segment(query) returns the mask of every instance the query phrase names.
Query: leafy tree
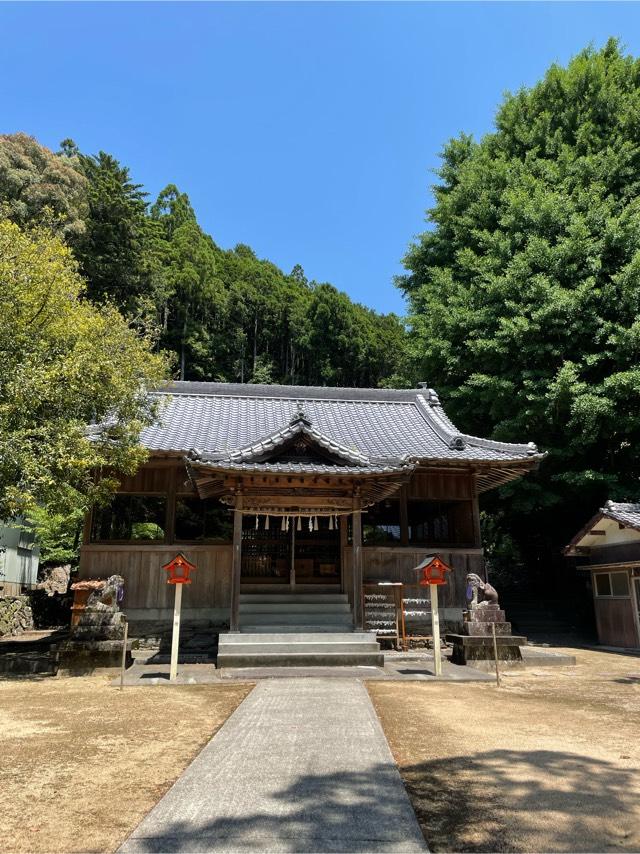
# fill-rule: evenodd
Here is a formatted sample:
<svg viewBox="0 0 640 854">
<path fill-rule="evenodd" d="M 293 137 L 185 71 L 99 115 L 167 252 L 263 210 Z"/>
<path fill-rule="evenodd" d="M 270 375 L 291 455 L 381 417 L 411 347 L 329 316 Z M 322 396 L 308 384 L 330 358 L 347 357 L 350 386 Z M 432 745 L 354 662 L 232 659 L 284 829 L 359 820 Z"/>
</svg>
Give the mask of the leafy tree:
<svg viewBox="0 0 640 854">
<path fill-rule="evenodd" d="M 75 240 L 84 230 L 83 218 L 85 203 L 86 181 L 76 168 L 76 161 L 72 158 L 57 155 L 38 143 L 34 138 L 23 133 L 0 135 L 0 201 L 7 216 L 21 226 L 38 222 L 46 222 L 67 240 Z"/>
<path fill-rule="evenodd" d="M 131 473 L 145 457 L 137 442 L 139 431 L 154 416 L 154 405 L 146 391 L 160 383 L 165 375 L 164 359 L 151 353 L 151 343 L 134 332 L 111 304 L 98 308 L 84 298 L 84 286 L 68 247 L 43 229 L 26 232 L 7 220 L 0 222 L 0 357 L 3 368 L 0 378 L 0 519 L 32 514 L 37 505 L 56 515 L 78 510 L 113 487 L 118 472 Z M 97 484 L 93 477 L 97 470 L 107 475 Z"/>
<path fill-rule="evenodd" d="M 411 248 L 405 260 L 408 274 L 399 280 L 410 306 L 410 355 L 415 376 L 437 384 L 457 420 L 466 430 L 506 440 L 532 439 L 549 452 L 540 473 L 506 489 L 509 500 L 504 524 L 530 563 L 545 563 L 604 498 L 638 498 L 640 467 L 640 141 L 640 62 L 624 54 L 613 39 L 601 50 L 586 49 L 564 68 L 553 65 L 539 84 L 506 97 L 497 114 L 495 131 L 477 142 L 464 135 L 445 145 L 433 208 L 427 212 L 431 227 Z"/>
<path fill-rule="evenodd" d="M 30 514 L 29 522 L 33 527 L 40 550 L 40 567 L 71 563 L 76 564 L 78 560 L 82 529 L 85 513 L 81 501 L 77 507 L 73 508 L 66 512 L 59 512 L 48 510 L 40 506 L 33 507 Z"/>
<path fill-rule="evenodd" d="M 87 295 L 98 303 L 108 299 L 130 315 L 138 311 L 141 299 L 149 298 L 161 306 L 164 298 L 160 264 L 161 247 L 155 222 L 147 216 L 146 195 L 138 184 L 132 182 L 127 167 L 122 166 L 114 157 L 101 151 L 95 156 L 79 155 L 79 166 L 87 182 L 87 206 L 84 235 L 73 245 L 80 265 L 80 271 L 88 283 Z"/>
<path fill-rule="evenodd" d="M 179 192 L 175 185 L 168 185 L 161 193 L 151 210 L 151 215 L 159 227 L 164 241 L 163 261 L 164 279 L 167 296 L 163 317 L 163 344 L 179 354 L 179 378 L 205 379 L 216 373 L 215 333 L 221 330 L 221 321 L 226 308 L 226 294 L 216 272 L 216 248 L 211 238 L 204 234 L 197 221 L 187 195 Z"/>
</svg>

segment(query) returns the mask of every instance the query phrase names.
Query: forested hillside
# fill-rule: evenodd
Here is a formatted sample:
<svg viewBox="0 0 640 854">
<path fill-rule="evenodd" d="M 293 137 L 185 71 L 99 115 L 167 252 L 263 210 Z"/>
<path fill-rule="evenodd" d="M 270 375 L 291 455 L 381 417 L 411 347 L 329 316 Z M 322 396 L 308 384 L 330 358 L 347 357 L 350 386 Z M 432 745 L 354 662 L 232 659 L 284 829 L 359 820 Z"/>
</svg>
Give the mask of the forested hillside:
<svg viewBox="0 0 640 854">
<path fill-rule="evenodd" d="M 187 195 L 169 183 L 153 203 L 118 159 L 102 151 L 94 156 L 80 151 L 71 139 L 63 141 L 58 152 L 49 151 L 30 136 L 19 134 L 0 136 L 0 201 L 6 216 L 22 227 L 45 224 L 65 240 L 76 258 L 92 302 L 113 302 L 135 326 L 153 334 L 159 347 L 172 353 L 174 375 L 183 379 L 325 385 L 376 386 L 402 382 L 405 327 L 396 315 L 382 315 L 351 300 L 329 284 L 308 281 L 299 265 L 287 274 L 268 260 L 259 259 L 249 246 L 240 244 L 230 250 L 222 249 L 200 226 Z"/>
</svg>

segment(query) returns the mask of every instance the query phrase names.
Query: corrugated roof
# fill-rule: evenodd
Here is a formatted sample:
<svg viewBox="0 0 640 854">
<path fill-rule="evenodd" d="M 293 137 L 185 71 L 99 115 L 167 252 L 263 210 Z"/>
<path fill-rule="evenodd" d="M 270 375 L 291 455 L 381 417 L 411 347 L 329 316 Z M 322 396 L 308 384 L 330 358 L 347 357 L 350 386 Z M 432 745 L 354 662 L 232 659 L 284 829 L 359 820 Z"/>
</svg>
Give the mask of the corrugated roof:
<svg viewBox="0 0 640 854">
<path fill-rule="evenodd" d="M 388 463 L 406 457 L 427 461 L 436 460 L 462 462 L 483 461 L 505 463 L 521 460 L 531 462 L 542 457 L 534 445 L 501 443 L 470 436 L 458 432 L 445 414 L 434 390 L 424 388 L 409 390 L 387 389 L 358 389 L 242 384 L 177 382 L 156 393 L 163 401 L 158 422 L 142 432 L 141 441 L 149 450 L 186 453 L 196 448 L 199 453 L 230 459 L 257 451 L 266 440 L 287 431 L 303 407 L 304 417 L 323 439 L 368 465 L 380 460 Z"/>
</svg>

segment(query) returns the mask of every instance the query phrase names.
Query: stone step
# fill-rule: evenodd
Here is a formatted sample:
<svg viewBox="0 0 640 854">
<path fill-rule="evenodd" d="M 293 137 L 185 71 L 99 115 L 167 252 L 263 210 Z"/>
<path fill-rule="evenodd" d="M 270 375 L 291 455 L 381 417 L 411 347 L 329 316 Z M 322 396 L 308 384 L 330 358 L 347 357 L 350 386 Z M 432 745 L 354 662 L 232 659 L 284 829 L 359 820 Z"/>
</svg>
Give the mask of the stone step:
<svg viewBox="0 0 640 854">
<path fill-rule="evenodd" d="M 289 651 L 277 653 L 267 652 L 234 654 L 218 653 L 217 668 L 286 667 L 314 667 L 357 666 L 380 667 L 384 666 L 384 655 L 380 651 L 374 652 L 294 652 Z"/>
<path fill-rule="evenodd" d="M 240 603 L 281 603 L 285 604 L 296 603 L 307 603 L 311 604 L 324 603 L 348 603 L 348 594 L 334 593 L 279 593 L 275 594 L 261 593 L 240 593 Z"/>
<path fill-rule="evenodd" d="M 327 641 L 287 643 L 282 641 L 271 642 L 267 640 L 254 643 L 247 643 L 225 644 L 217 651 L 226 654 L 250 654 L 262 652 L 278 653 L 287 652 L 305 652 L 313 653 L 328 652 L 332 653 L 373 652 L 379 652 L 379 644 L 375 642 L 365 643 L 352 643 Z M 328 638 L 332 636 L 327 634 Z"/>
<path fill-rule="evenodd" d="M 240 629 L 240 633 L 300 633 L 301 631 L 314 633 L 346 633 L 353 629 L 352 623 L 343 622 L 325 623 L 318 623 L 311 620 L 300 623 L 286 623 L 281 620 L 279 623 L 260 623 L 256 622 L 241 624 Z"/>
<path fill-rule="evenodd" d="M 346 628 L 352 624 L 352 617 L 350 613 L 322 612 L 307 611 L 293 612 L 280 611 L 270 612 L 241 611 L 240 616 L 240 624 L 254 624 L 263 625 L 276 624 L 305 626 L 311 624 L 323 624 L 342 625 Z"/>
<path fill-rule="evenodd" d="M 260 613 L 326 613 L 349 614 L 351 610 L 349 603 L 336 602 L 326 603 L 304 602 L 244 602 L 241 600 L 239 608 L 241 614 Z"/>
<path fill-rule="evenodd" d="M 288 627 L 282 632 L 278 633 L 273 626 L 253 632 L 244 631 L 236 633 L 228 632 L 219 634 L 219 645 L 243 643 L 250 644 L 266 640 L 270 643 L 281 642 L 291 643 L 314 642 L 342 642 L 367 644 L 376 641 L 376 636 L 373 632 L 338 631 L 331 633 L 329 638 L 324 627 L 319 630 L 300 631 L 292 630 Z"/>
</svg>

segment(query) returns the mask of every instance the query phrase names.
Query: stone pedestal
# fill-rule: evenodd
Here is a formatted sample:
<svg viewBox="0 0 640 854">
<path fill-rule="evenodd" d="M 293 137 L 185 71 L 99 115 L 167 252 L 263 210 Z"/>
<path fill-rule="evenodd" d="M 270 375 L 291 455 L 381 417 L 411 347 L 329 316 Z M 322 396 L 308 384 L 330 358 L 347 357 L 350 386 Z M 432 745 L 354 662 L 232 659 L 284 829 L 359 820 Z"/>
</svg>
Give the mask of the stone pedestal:
<svg viewBox="0 0 640 854">
<path fill-rule="evenodd" d="M 119 609 L 117 599 L 117 586 L 122 580 L 118 575 L 106 580 L 95 579 L 78 582 L 72 586 L 74 597 L 69 640 L 60 645 L 59 673 L 66 675 L 85 675 L 99 671 L 105 668 L 121 667 L 125 623 L 126 617 Z M 131 652 L 132 642 L 128 641 L 124 665 L 128 666 L 133 663 Z"/>
<path fill-rule="evenodd" d="M 512 667 L 522 666 L 521 646 L 527 643 L 526 637 L 512 635 L 510 622 L 506 621 L 504 611 L 496 604 L 483 602 L 477 605 L 473 605 L 464 613 L 463 634 L 446 634 L 446 640 L 453 644 L 452 663 L 468 665 L 484 670 L 490 670 L 494 665 L 493 627 L 495 627 L 497 652 L 498 659 L 503 666 Z"/>
</svg>

